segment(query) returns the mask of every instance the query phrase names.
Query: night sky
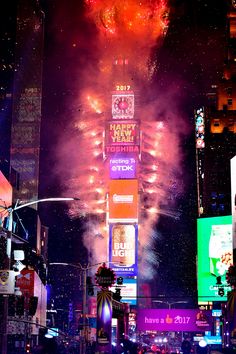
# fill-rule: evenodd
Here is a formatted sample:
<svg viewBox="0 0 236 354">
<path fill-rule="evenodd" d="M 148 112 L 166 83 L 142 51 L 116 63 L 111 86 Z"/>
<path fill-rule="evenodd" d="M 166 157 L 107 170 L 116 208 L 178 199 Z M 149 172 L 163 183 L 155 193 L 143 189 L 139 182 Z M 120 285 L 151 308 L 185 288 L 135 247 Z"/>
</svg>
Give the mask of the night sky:
<svg viewBox="0 0 236 354">
<path fill-rule="evenodd" d="M 172 297 L 193 296 L 196 283 L 195 275 L 196 235 L 196 219 L 197 215 L 196 196 L 196 186 L 193 109 L 206 103 L 205 94 L 222 76 L 226 39 L 226 1 L 198 1 L 171 1 L 170 22 L 166 37 L 161 47 L 151 52 L 157 68 L 148 89 L 156 95 L 160 95 L 176 107 L 181 114 L 186 124 L 181 142 L 182 160 L 181 168 L 178 173 L 184 191 L 177 195 L 171 207 L 175 211 L 176 217 L 161 216 L 156 226 L 155 252 L 159 267 L 156 276 L 155 296 L 167 293 Z M 81 1 L 45 0 L 42 2 L 45 13 L 45 42 L 43 82 L 42 155 L 41 153 L 40 197 L 47 197 L 65 193 L 64 186 L 67 182 L 66 178 L 61 179 L 57 167 L 57 156 L 58 144 L 63 142 L 63 134 L 66 138 L 71 128 L 71 121 L 76 111 L 80 111 L 80 105 L 76 99 L 81 88 L 78 76 L 80 71 L 89 62 L 96 65 L 96 57 L 93 51 L 96 46 L 96 27 L 83 18 L 84 7 Z M 85 220 L 83 216 L 72 220 L 66 214 L 66 205 L 49 206 L 44 204 L 41 209 L 43 223 L 50 227 L 49 240 L 49 261 L 85 262 L 86 253 L 80 242 Z M 65 170 L 69 169 L 67 161 L 65 161 Z M 174 103 L 173 96 L 169 92 L 174 92 Z"/>
</svg>

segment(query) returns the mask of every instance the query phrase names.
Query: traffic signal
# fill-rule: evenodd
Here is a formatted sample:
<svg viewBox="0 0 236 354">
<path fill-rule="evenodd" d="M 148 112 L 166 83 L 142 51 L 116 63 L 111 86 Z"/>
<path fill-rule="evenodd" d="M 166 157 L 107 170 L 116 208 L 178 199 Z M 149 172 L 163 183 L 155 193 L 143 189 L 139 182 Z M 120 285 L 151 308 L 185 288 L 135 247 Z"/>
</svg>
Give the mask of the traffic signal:
<svg viewBox="0 0 236 354">
<path fill-rule="evenodd" d="M 14 295 L 10 295 L 8 299 L 8 315 L 11 316 L 15 316 L 16 306 L 16 296 Z"/>
<path fill-rule="evenodd" d="M 121 294 L 121 289 L 117 288 L 115 288 L 115 292 L 113 294 L 113 299 L 117 301 L 120 301 L 122 299 Z"/>
<path fill-rule="evenodd" d="M 28 342 L 26 345 L 26 353 L 30 353 L 30 344 Z"/>
<path fill-rule="evenodd" d="M 34 316 L 37 310 L 38 301 L 38 297 L 34 296 L 31 296 L 29 299 L 29 304 L 28 315 L 30 316 Z"/>
<path fill-rule="evenodd" d="M 123 276 L 122 278 L 121 276 L 117 278 L 117 285 L 123 285 Z"/>
<path fill-rule="evenodd" d="M 16 296 L 16 315 L 21 316 L 25 315 L 24 314 L 24 300 L 25 300 L 24 296 Z"/>
<path fill-rule="evenodd" d="M 86 281 L 88 293 L 89 296 L 93 296 L 94 294 L 94 285 L 92 283 L 92 278 L 89 276 L 87 276 Z"/>
</svg>

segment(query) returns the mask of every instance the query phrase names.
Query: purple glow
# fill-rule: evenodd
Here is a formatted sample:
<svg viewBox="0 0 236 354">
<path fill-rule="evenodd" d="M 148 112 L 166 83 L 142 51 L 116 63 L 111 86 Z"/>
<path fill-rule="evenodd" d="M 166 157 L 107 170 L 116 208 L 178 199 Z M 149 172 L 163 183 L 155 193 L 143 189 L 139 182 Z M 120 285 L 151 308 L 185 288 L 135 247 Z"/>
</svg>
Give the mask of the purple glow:
<svg viewBox="0 0 236 354">
<path fill-rule="evenodd" d="M 132 179 L 136 177 L 136 162 L 135 158 L 132 157 L 128 157 L 124 155 L 118 155 L 111 158 L 110 159 L 110 178 L 113 179 Z"/>
<path fill-rule="evenodd" d="M 97 339 L 98 347 L 103 350 L 105 350 L 104 348 L 109 351 L 111 346 L 111 331 L 112 309 L 112 296 L 110 291 L 103 290 L 103 291 L 98 292 L 97 297 Z"/>
<path fill-rule="evenodd" d="M 137 321 L 138 329 L 142 331 L 152 330 L 165 331 L 205 331 L 211 329 L 212 319 L 210 311 L 201 311 L 197 310 L 173 309 L 140 309 L 138 313 Z M 198 317 L 201 313 L 204 317 L 204 320 Z"/>
</svg>

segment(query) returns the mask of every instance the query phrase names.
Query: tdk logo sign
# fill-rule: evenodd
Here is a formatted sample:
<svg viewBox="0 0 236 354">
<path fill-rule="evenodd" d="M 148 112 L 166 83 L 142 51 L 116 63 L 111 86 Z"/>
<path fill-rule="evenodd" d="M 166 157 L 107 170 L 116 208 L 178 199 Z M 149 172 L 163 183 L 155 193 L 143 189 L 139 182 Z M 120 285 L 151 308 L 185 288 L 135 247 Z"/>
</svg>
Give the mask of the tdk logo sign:
<svg viewBox="0 0 236 354">
<path fill-rule="evenodd" d="M 117 166 L 112 166 L 111 169 L 113 171 L 134 171 L 134 166 L 130 165 L 132 166 L 121 166 L 123 165 L 119 166 L 119 165 Z"/>
<path fill-rule="evenodd" d="M 120 157 L 118 158 L 111 158 L 110 161 L 110 178 L 113 179 L 131 179 L 136 177 L 136 161 L 134 158 Z"/>
</svg>

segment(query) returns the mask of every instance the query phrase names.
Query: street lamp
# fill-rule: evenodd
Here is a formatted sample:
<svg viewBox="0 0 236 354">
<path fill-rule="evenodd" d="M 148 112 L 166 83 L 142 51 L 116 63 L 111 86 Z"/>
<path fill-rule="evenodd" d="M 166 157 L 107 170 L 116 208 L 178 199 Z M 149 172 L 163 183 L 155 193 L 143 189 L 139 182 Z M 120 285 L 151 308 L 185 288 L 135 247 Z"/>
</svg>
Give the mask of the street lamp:
<svg viewBox="0 0 236 354">
<path fill-rule="evenodd" d="M 46 198 L 30 201 L 23 204 L 18 204 L 18 200 L 14 206 L 7 207 L 1 205 L 0 208 L 2 208 L 8 211 L 9 215 L 9 219 L 7 232 L 7 236 L 6 255 L 5 266 L 7 270 L 10 270 L 11 266 L 11 255 L 12 241 L 13 219 L 13 213 L 18 210 L 32 205 L 44 202 L 49 202 L 54 201 L 52 202 L 63 201 L 74 201 L 79 200 L 79 198 L 61 197 L 55 197 L 50 198 Z M 9 297 L 5 296 L 3 302 L 3 318 L 2 325 L 1 348 L 1 352 L 2 354 L 6 354 L 7 352 L 7 334 L 8 312 L 8 298 Z"/>
<path fill-rule="evenodd" d="M 9 218 L 7 238 L 7 249 L 6 253 L 8 258 L 8 269 L 10 269 L 11 251 L 12 236 L 13 224 L 13 213 L 18 210 L 32 205 L 44 202 L 49 202 L 54 201 L 52 202 L 63 201 L 73 201 L 80 200 L 79 198 L 61 197 L 55 197 L 50 198 L 47 198 L 30 201 L 26 203 L 22 204 L 20 204 L 16 203 L 14 207 L 10 207 L 0 206 L 0 207 L 5 209 L 7 210 L 9 214 Z"/>
<path fill-rule="evenodd" d="M 181 301 L 171 302 L 159 300 L 153 300 L 152 302 L 167 304 L 169 309 L 173 308 L 172 307 L 172 305 L 177 304 L 181 304 L 185 303 L 185 304 L 189 302 L 187 301 Z"/>
<path fill-rule="evenodd" d="M 83 295 L 82 308 L 83 322 L 83 326 L 81 348 L 81 354 L 85 354 L 86 352 L 86 347 L 85 343 L 86 343 L 85 339 L 86 321 L 85 317 L 87 313 L 87 305 L 86 307 L 87 301 L 87 271 L 91 269 L 96 266 L 103 264 L 105 262 L 101 262 L 91 265 L 88 264 L 88 265 L 84 267 L 79 263 L 76 264 L 59 262 L 51 262 L 53 263 L 49 263 L 49 265 L 53 265 L 70 266 L 78 269 L 82 271 L 83 273 Z"/>
</svg>

